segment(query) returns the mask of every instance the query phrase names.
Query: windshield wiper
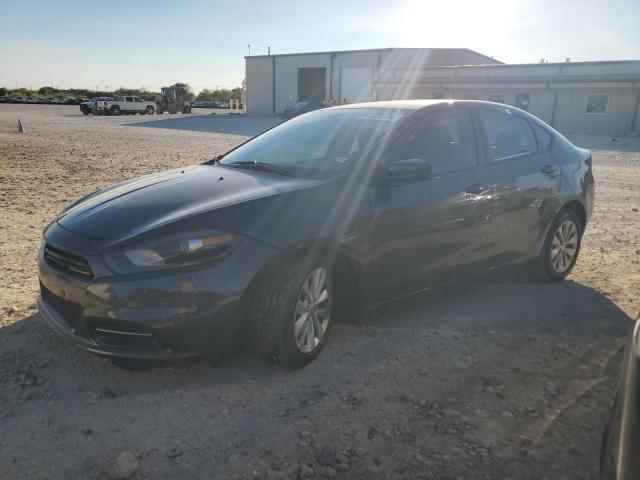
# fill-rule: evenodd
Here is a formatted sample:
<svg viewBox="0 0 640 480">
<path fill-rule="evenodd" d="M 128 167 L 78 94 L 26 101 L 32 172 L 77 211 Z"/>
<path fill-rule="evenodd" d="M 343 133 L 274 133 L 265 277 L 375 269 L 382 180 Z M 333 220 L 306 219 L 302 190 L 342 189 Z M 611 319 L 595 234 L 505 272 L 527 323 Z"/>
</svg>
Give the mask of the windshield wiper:
<svg viewBox="0 0 640 480">
<path fill-rule="evenodd" d="M 275 173 L 286 176 L 294 176 L 291 172 L 287 170 L 273 165 L 265 162 L 253 161 L 238 161 L 240 162 L 222 163 L 219 165 L 237 168 L 241 168 L 252 169 L 266 172 Z"/>
</svg>

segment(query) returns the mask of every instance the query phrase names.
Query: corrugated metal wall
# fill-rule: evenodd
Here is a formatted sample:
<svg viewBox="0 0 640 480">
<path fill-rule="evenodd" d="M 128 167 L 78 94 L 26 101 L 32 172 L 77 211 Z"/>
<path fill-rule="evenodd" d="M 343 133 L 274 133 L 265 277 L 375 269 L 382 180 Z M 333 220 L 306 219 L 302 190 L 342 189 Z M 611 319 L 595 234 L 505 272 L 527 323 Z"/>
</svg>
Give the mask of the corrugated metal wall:
<svg viewBox="0 0 640 480">
<path fill-rule="evenodd" d="M 636 97 L 634 89 L 582 89 L 580 90 L 563 91 L 559 93 L 554 124 L 555 128 L 564 133 L 589 133 L 615 135 L 622 135 L 629 133 L 634 112 Z M 586 105 L 589 94 L 609 94 L 607 111 L 603 114 L 586 113 Z"/>
<path fill-rule="evenodd" d="M 246 59 L 246 93 L 247 111 L 253 113 L 273 113 L 273 57 L 250 57 Z"/>
</svg>

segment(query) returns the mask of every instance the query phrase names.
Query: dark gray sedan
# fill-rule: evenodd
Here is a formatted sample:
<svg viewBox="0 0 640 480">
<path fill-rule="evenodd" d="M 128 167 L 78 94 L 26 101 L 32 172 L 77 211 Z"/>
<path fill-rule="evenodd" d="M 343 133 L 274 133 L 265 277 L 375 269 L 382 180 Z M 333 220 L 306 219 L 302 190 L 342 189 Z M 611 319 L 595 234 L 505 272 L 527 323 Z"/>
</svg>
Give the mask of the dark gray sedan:
<svg viewBox="0 0 640 480">
<path fill-rule="evenodd" d="M 302 366 L 315 359 L 325 344 L 336 314 L 372 307 L 441 284 L 507 264 L 522 264 L 534 270 L 543 281 L 558 282 L 570 273 L 578 257 L 582 236 L 593 209 L 594 187 L 590 155 L 534 116 L 512 107 L 486 102 L 435 100 L 415 100 L 350 105 L 311 112 L 281 124 L 216 159 L 200 165 L 147 175 L 92 193 L 64 210 L 45 231 L 39 258 L 42 316 L 63 336 L 81 348 L 118 359 L 164 359 L 201 355 L 228 345 L 233 338 L 255 343 L 264 358 L 291 366 Z"/>
</svg>

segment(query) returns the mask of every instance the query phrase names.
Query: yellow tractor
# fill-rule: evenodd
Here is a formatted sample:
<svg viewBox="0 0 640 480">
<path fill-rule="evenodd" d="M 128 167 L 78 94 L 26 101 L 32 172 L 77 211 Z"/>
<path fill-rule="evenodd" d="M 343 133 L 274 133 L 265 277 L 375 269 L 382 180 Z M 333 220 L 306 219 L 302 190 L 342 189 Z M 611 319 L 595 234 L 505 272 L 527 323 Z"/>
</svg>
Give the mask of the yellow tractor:
<svg viewBox="0 0 640 480">
<path fill-rule="evenodd" d="M 175 114 L 179 111 L 182 113 L 191 113 L 191 107 L 188 101 L 182 96 L 177 94 L 177 90 L 175 86 L 170 87 L 161 87 L 161 95 L 157 96 L 155 100 L 157 107 L 156 111 L 159 115 L 166 111 L 171 114 Z"/>
</svg>

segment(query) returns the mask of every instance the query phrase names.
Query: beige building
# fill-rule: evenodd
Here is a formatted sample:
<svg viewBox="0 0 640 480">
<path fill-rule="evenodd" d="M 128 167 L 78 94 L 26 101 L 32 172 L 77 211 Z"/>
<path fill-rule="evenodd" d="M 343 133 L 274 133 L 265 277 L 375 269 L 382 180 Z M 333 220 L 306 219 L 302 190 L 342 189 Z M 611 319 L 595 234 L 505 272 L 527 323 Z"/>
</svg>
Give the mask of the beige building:
<svg viewBox="0 0 640 480">
<path fill-rule="evenodd" d="M 419 98 L 446 98 L 490 100 L 516 106 L 529 111 L 564 133 L 594 133 L 614 135 L 640 135 L 640 61 L 612 61 L 551 63 L 507 65 L 468 49 L 382 49 L 370 50 L 246 57 L 246 80 L 247 112 L 252 113 L 280 113 L 288 106 L 300 100 L 327 100 L 332 97 L 340 103 L 344 98 L 349 103 L 377 100 Z"/>
</svg>

